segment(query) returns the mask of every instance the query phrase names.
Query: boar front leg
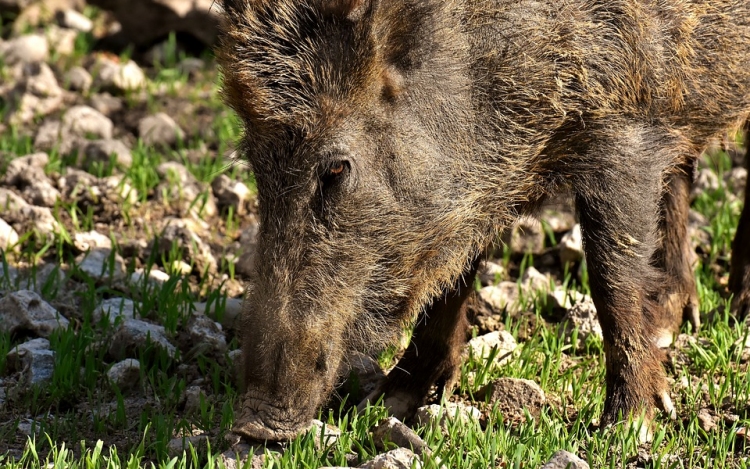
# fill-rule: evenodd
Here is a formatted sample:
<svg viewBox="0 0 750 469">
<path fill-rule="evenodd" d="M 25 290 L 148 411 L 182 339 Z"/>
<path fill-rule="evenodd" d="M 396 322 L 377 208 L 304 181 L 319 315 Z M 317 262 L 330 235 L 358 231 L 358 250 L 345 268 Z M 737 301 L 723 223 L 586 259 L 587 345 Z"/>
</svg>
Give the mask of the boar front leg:
<svg viewBox="0 0 750 469">
<path fill-rule="evenodd" d="M 729 283 L 730 290 L 734 296 L 732 308 L 740 317 L 746 317 L 750 311 L 750 185 L 746 184 L 743 209 L 732 246 L 732 256 Z M 746 150 L 745 165 L 750 173 L 750 119 L 745 123 L 745 137 L 744 142 Z"/>
<path fill-rule="evenodd" d="M 614 135 L 597 135 L 592 152 L 584 156 L 572 177 L 576 194 L 576 204 L 581 222 L 585 253 L 589 269 L 590 288 L 603 331 L 606 360 L 606 396 L 601 425 L 614 424 L 622 419 L 638 418 L 643 411 L 648 422 L 651 418 L 657 404 L 671 414 L 675 411 L 668 394 L 662 362 L 663 355 L 656 345 L 657 328 L 665 312 L 656 300 L 667 279 L 664 271 L 652 265 L 658 241 L 658 224 L 664 172 L 674 161 L 668 135 L 645 126 L 611 125 Z M 641 439 L 649 438 L 649 424 L 641 427 Z"/>
<path fill-rule="evenodd" d="M 478 257 L 468 271 L 449 289 L 431 303 L 420 316 L 414 329 L 411 341 L 404 354 L 382 385 L 362 402 L 360 409 L 369 401 L 374 402 L 380 395 L 384 395 L 384 404 L 389 410 L 391 414 L 403 420 L 412 416 L 418 407 L 424 403 L 432 386 L 437 385 L 439 392 L 450 390 L 454 387 L 460 369 L 462 350 L 468 336 L 467 303 L 474 290 L 474 281 L 480 261 Z"/>
</svg>

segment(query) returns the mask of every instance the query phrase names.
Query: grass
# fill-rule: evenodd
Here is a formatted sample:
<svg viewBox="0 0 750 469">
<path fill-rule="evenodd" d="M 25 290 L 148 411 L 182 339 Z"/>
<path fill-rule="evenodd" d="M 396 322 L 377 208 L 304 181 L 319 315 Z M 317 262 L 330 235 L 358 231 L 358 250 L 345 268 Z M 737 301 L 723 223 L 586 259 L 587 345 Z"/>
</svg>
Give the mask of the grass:
<svg viewBox="0 0 750 469">
<path fill-rule="evenodd" d="M 218 454 L 229 448 L 224 436 L 232 426 L 238 393 L 229 356 L 172 357 L 150 345 L 137 352 L 141 366 L 138 392 L 132 393 L 109 384 L 106 375 L 114 360 L 107 356 L 107 344 L 117 326 L 93 321 L 92 311 L 103 299 L 124 296 L 137 300 L 136 316 L 164 325 L 169 336 L 176 341 L 198 299 L 219 305 L 216 319 L 223 319 L 227 282 L 235 279 L 233 262 L 219 261 L 218 281 L 174 272 L 166 282 L 141 281 L 118 283 L 109 276 L 94 278 L 76 266 L 73 233 L 94 229 L 104 221 L 97 205 L 79 200 L 58 203 L 53 212 L 63 228 L 51 239 L 23 232 L 19 252 L 3 254 L 0 289 L 13 290 L 30 285 L 52 304 L 65 306 L 72 296 L 79 307 L 70 317 L 73 326 L 50 337 L 51 348 L 56 351 L 55 371 L 50 384 L 9 400 L 0 409 L 0 466 L 11 468 L 69 467 L 73 468 L 222 467 Z M 710 222 L 703 228 L 710 236 L 710 244 L 696 267 L 704 326 L 686 350 L 674 351 L 668 371 L 678 415 L 677 422 L 658 415 L 653 445 L 639 446 L 636 433 L 626 425 L 600 430 L 597 423 L 604 404 L 604 357 L 601 339 L 589 338 L 583 347 L 564 343 L 555 326 L 545 323 L 548 311 L 544 295 L 525 295 L 523 302 L 535 320 L 533 330 L 521 340 L 519 318 L 507 314 L 505 326 L 522 344 L 516 357 L 502 365 L 473 357 L 464 364 L 456 396 L 467 402 L 483 385 L 503 375 L 534 380 L 545 390 L 550 402 L 536 419 L 529 417 L 519 423 L 506 422 L 500 412 L 485 402 L 474 403 L 486 411 L 486 423 L 449 418 L 446 425 L 431 424 L 417 430 L 434 452 L 426 461 L 426 467 L 473 468 L 528 468 L 540 466 L 561 448 L 579 454 L 593 467 L 686 468 L 690 467 L 747 468 L 750 448 L 740 429 L 749 427 L 750 380 L 737 343 L 746 340 L 749 328 L 729 313 L 725 287 L 730 246 L 742 204 L 725 188 L 721 175 L 731 167 L 727 154 L 716 154 L 707 162 L 722 182 L 718 189 L 699 194 L 693 205 Z M 108 220 L 119 227 L 109 267 L 132 231 L 144 228 L 152 238 L 160 233 L 137 219 L 148 216 L 161 181 L 156 168 L 166 161 L 182 162 L 200 182 L 208 183 L 221 173 L 255 188 L 253 176 L 246 168 L 225 159 L 240 133 L 237 118 L 221 104 L 215 91 L 216 71 L 212 70 L 194 80 L 176 69 L 180 59 L 173 37 L 167 43 L 164 63 L 153 64 L 151 90 L 166 89 L 166 99 L 204 100 L 199 90 L 214 90 L 205 105 L 214 116 L 202 137 L 191 135 L 172 149 L 150 148 L 137 141 L 132 149 L 133 165 L 120 169 L 114 159 L 87 169 L 100 177 L 118 174 L 139 193 L 137 202 L 125 204 L 117 217 Z M 344 406 L 323 411 L 319 417 L 343 431 L 336 444 L 321 447 L 314 434 L 301 435 L 279 452 L 273 447 L 265 448 L 264 468 L 313 468 L 365 462 L 381 452 L 376 447 L 370 429 L 387 414 L 380 405 L 359 412 Z M 136 270 L 169 269 L 186 254 L 175 245 L 170 251 L 143 260 L 126 257 L 126 279 Z M 209 230 L 227 244 L 236 241 L 246 218 L 230 209 L 213 220 Z M 0 154 L 24 155 L 31 152 L 34 138 L 12 127 L 0 135 Z M 167 445 L 175 436 L 209 432 L 210 447 L 191 448 L 171 456 Z M 586 269 L 563 272 L 557 282 L 565 288 L 589 293 Z M 76 157 L 52 153 L 45 172 L 54 177 L 79 164 Z M 73 56 L 59 59 L 65 68 L 77 65 L 91 52 L 92 37 L 80 35 Z M 7 352 L 25 339 L 0 333 L 0 378 L 8 373 Z M 516 260 L 506 248 L 498 262 L 521 273 L 536 261 L 530 255 Z M 204 392 L 194 409 L 185 409 L 185 392 L 196 383 Z M 159 94 L 148 92 L 144 108 L 154 112 L 164 107 Z M 702 409 L 714 415 L 715 427 L 706 431 L 700 425 L 698 415 Z M 19 437 L 17 426 L 32 421 L 31 437 Z M 10 273 L 17 266 L 22 266 L 32 283 Z M 397 351 L 389 350 L 379 358 L 382 364 L 391 363 Z M 127 105 L 139 107 L 139 96 L 126 96 Z M 237 349 L 237 337 L 228 335 L 229 350 Z M 545 227 L 547 243 L 555 244 L 555 234 Z M 52 273 L 43 270 L 44 263 L 56 265 Z M 9 162 L 0 158 L 0 175 Z"/>
</svg>

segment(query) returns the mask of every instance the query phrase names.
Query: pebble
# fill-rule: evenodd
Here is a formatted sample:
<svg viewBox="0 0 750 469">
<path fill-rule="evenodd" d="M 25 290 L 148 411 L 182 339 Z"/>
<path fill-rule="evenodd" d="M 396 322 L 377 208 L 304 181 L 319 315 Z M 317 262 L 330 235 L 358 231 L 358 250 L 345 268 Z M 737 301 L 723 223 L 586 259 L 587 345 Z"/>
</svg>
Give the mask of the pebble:
<svg viewBox="0 0 750 469">
<path fill-rule="evenodd" d="M 103 248 L 95 248 L 77 256 L 75 260 L 78 268 L 91 277 L 97 279 L 104 279 L 119 280 L 125 278 L 126 269 L 124 259 L 117 253 L 111 249 Z"/>
<path fill-rule="evenodd" d="M 531 380 L 505 377 L 497 379 L 478 391 L 477 396 L 480 400 L 489 394 L 489 402 L 497 406 L 502 413 L 505 420 L 516 421 L 525 421 L 525 410 L 534 418 L 539 418 L 542 407 L 546 402 L 546 397 L 544 392 L 538 384 Z"/>
<path fill-rule="evenodd" d="M 103 300 L 92 312 L 92 321 L 95 323 L 99 323 L 105 316 L 110 324 L 114 324 L 119 317 L 126 318 L 136 318 L 135 309 L 136 305 L 134 301 L 127 298 L 116 297 Z"/>
<path fill-rule="evenodd" d="M 8 294 L 0 300 L 0 330 L 9 334 L 20 332 L 29 332 L 37 336 L 48 337 L 56 330 L 68 327 L 69 321 L 39 296 L 36 292 L 29 290 L 20 290 Z"/>
<path fill-rule="evenodd" d="M 214 321 L 202 314 L 194 314 L 189 319 L 184 329 L 185 338 L 184 343 L 192 347 L 186 355 L 192 356 L 196 354 L 202 354 L 208 356 L 215 355 L 223 355 L 227 348 L 225 335 L 220 324 Z"/>
<path fill-rule="evenodd" d="M 478 336 L 470 340 L 466 347 L 466 354 L 470 354 L 475 359 L 487 359 L 495 349 L 495 362 L 500 365 L 507 363 L 513 356 L 513 352 L 517 349 L 518 345 L 514 337 L 508 331 L 496 331 Z"/>
<path fill-rule="evenodd" d="M 199 453 L 206 450 L 209 442 L 208 435 L 203 434 L 199 435 L 174 438 L 167 445 L 167 452 L 170 457 L 181 457 L 185 451 L 189 453 L 191 445 Z"/>
<path fill-rule="evenodd" d="M 148 342 L 151 346 L 158 348 L 166 352 L 170 357 L 174 358 L 176 353 L 176 349 L 166 337 L 166 332 L 163 326 L 158 325 L 137 319 L 125 318 L 110 341 L 109 354 L 117 359 L 123 359 L 129 357 L 138 356 L 139 352 L 145 348 Z"/>
<path fill-rule="evenodd" d="M 94 162 L 109 163 L 113 155 L 117 164 L 124 168 L 129 168 L 132 164 L 133 159 L 131 149 L 120 140 L 112 139 L 101 139 L 88 142 L 84 150 L 87 166 Z"/>
<path fill-rule="evenodd" d="M 547 463 L 540 468 L 542 469 L 589 469 L 588 463 L 577 456 L 566 451 L 561 450 L 555 453 Z"/>
<path fill-rule="evenodd" d="M 362 469 L 421 469 L 423 465 L 419 457 L 410 450 L 405 448 L 398 448 L 376 456 L 371 460 L 359 466 Z"/>
<path fill-rule="evenodd" d="M 584 255 L 581 229 L 580 224 L 576 224 L 573 228 L 562 237 L 559 246 L 559 254 L 562 265 L 579 262 L 583 259 Z"/>
<path fill-rule="evenodd" d="M 7 364 L 10 369 L 21 373 L 21 377 L 18 384 L 25 388 L 50 382 L 53 376 L 55 361 L 55 352 L 50 349 L 50 341 L 44 338 L 37 338 L 21 344 L 11 349 L 7 355 Z"/>
<path fill-rule="evenodd" d="M 595 305 L 590 297 L 586 296 L 579 301 L 569 309 L 563 318 L 561 324 L 566 343 L 571 343 L 573 332 L 577 327 L 578 333 L 578 341 L 579 347 L 583 346 L 589 336 L 593 335 L 600 338 L 603 338 L 602 328 L 599 322 Z"/>
<path fill-rule="evenodd" d="M 522 218 L 508 231 L 502 237 L 504 243 L 508 245 L 512 253 L 520 255 L 528 253 L 535 254 L 541 254 L 544 249 L 545 234 L 540 221 L 530 218 Z"/>
<path fill-rule="evenodd" d="M 125 392 L 135 388 L 140 382 L 141 375 L 140 372 L 140 362 L 136 359 L 128 358 L 114 364 L 107 372 L 107 377 L 110 383 L 118 388 L 120 391 Z"/>
<path fill-rule="evenodd" d="M 93 82 L 93 78 L 87 70 L 79 66 L 73 66 L 65 75 L 64 82 L 70 90 L 86 93 L 88 92 Z"/>
<path fill-rule="evenodd" d="M 511 311 L 515 311 L 519 309 L 518 301 L 520 296 L 519 286 L 514 282 L 507 281 L 503 281 L 494 286 L 489 286 L 481 288 L 478 293 L 478 305 L 487 309 L 490 314 L 501 314 L 507 308 Z"/>
<path fill-rule="evenodd" d="M 18 37 L 5 42 L 4 44 L 0 45 L 0 57 L 6 65 L 13 65 L 19 63 L 32 63 L 46 61 L 49 55 L 49 46 L 46 36 L 39 34 L 31 34 Z"/>
<path fill-rule="evenodd" d="M 148 146 L 172 146 L 176 144 L 178 140 L 184 138 L 184 132 L 170 116 L 161 112 L 154 115 L 144 117 L 138 124 L 138 134 L 143 143 Z"/>
<path fill-rule="evenodd" d="M 89 18 L 75 10 L 70 9 L 58 12 L 56 16 L 60 26 L 82 32 L 90 32 L 93 27 L 93 23 Z"/>
<path fill-rule="evenodd" d="M 388 443 L 395 444 L 399 447 L 411 449 L 415 454 L 420 455 L 424 452 L 429 450 L 427 443 L 413 430 L 395 417 L 389 417 L 379 422 L 372 432 L 374 443 L 379 450 L 383 450 L 388 447 Z"/>
<path fill-rule="evenodd" d="M 19 236 L 15 229 L 2 219 L 0 217 L 0 250 L 8 250 L 19 242 Z"/>
<path fill-rule="evenodd" d="M 464 423 L 478 422 L 482 415 L 480 410 L 475 407 L 459 403 L 447 402 L 442 406 L 434 404 L 419 407 L 415 413 L 414 420 L 418 425 L 425 426 L 432 424 L 437 424 L 442 428 L 446 428 L 448 420 L 452 421 L 457 419 Z"/>
<path fill-rule="evenodd" d="M 72 107 L 66 111 L 62 118 L 61 132 L 64 134 L 69 134 L 85 138 L 111 139 L 113 132 L 113 124 L 110 119 L 98 111 L 88 106 L 82 105 L 78 105 Z"/>
<path fill-rule="evenodd" d="M 505 268 L 499 264 L 488 260 L 484 262 L 479 273 L 479 277 L 483 286 L 492 286 L 496 285 L 507 277 L 507 272 Z"/>
<path fill-rule="evenodd" d="M 251 194 L 250 190 L 244 183 L 233 180 L 222 174 L 214 179 L 211 185 L 215 196 L 220 207 L 227 208 L 232 207 L 237 214 L 245 214 L 245 205 Z"/>
</svg>

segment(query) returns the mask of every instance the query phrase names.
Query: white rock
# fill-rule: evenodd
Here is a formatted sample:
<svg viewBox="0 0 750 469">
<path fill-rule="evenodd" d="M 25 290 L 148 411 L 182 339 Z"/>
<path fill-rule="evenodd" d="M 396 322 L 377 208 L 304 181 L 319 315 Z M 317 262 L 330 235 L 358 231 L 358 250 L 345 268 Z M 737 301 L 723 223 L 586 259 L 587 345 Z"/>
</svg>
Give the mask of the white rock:
<svg viewBox="0 0 750 469">
<path fill-rule="evenodd" d="M 566 451 L 561 450 L 554 454 L 553 457 L 540 469 L 589 469 L 589 465 L 577 456 Z"/>
<path fill-rule="evenodd" d="M 139 350 L 142 350 L 149 343 L 154 347 L 162 349 L 171 357 L 175 357 L 176 349 L 166 337 L 164 327 L 136 319 L 125 318 L 121 323 L 117 331 L 112 338 L 109 349 L 109 354 L 117 358 L 124 358 L 130 356 L 137 356 Z"/>
<path fill-rule="evenodd" d="M 576 224 L 573 229 L 564 235 L 560 242 L 559 248 L 560 250 L 560 259 L 563 264 L 578 262 L 582 260 L 584 255 L 581 229 L 580 224 Z"/>
<path fill-rule="evenodd" d="M 488 308 L 493 313 L 500 314 L 507 308 L 512 311 L 518 310 L 519 288 L 515 282 L 503 281 L 497 285 L 484 287 L 478 291 L 478 300 Z"/>
<path fill-rule="evenodd" d="M 223 311 L 219 316 L 218 308 L 219 310 L 219 302 L 214 301 L 209 305 L 204 302 L 198 302 L 193 304 L 195 308 L 196 313 L 205 314 L 218 320 L 223 328 L 230 329 L 234 328 L 234 326 L 242 311 L 243 300 L 240 298 L 227 298 L 223 303 L 222 301 Z"/>
<path fill-rule="evenodd" d="M 464 423 L 474 422 L 478 422 L 482 415 L 480 410 L 475 407 L 458 403 L 446 402 L 444 408 L 436 404 L 429 405 L 418 408 L 415 414 L 414 419 L 417 424 L 422 426 L 426 426 L 432 423 L 438 425 L 442 428 L 446 428 L 448 421 L 453 421 L 457 419 Z"/>
<path fill-rule="evenodd" d="M 184 452 L 188 452 L 191 446 L 198 451 L 205 451 L 208 445 L 208 435 L 203 434 L 192 436 L 174 438 L 167 444 L 167 451 L 170 457 L 181 457 Z"/>
<path fill-rule="evenodd" d="M 419 455 L 426 451 L 429 452 L 430 449 L 426 442 L 412 429 L 394 417 L 388 417 L 380 422 L 373 430 L 373 441 L 378 449 L 385 449 L 387 443 L 393 443 L 403 448 L 407 448 Z"/>
<path fill-rule="evenodd" d="M 314 441 L 316 448 L 329 448 L 336 443 L 341 434 L 341 430 L 333 425 L 328 424 L 314 418 L 309 432 L 313 433 L 314 437 Z"/>
<path fill-rule="evenodd" d="M 62 123 L 61 132 L 87 138 L 91 136 L 102 139 L 111 139 L 113 131 L 113 124 L 110 119 L 94 109 L 90 107 L 82 105 L 72 107 L 65 112 L 62 119 Z"/>
<path fill-rule="evenodd" d="M 508 331 L 495 331 L 474 338 L 470 340 L 466 347 L 466 353 L 470 353 L 476 359 L 487 359 L 495 348 L 496 349 L 495 360 L 498 364 L 503 364 L 508 362 L 512 357 L 518 345 L 514 337 Z"/>
<path fill-rule="evenodd" d="M 61 26 L 81 32 L 87 32 L 91 31 L 93 27 L 93 23 L 89 18 L 75 10 L 71 9 L 58 12 L 57 17 Z"/>
<path fill-rule="evenodd" d="M 135 359 L 129 358 L 114 364 L 107 372 L 108 381 L 124 392 L 137 386 L 140 382 L 140 362 Z"/>
<path fill-rule="evenodd" d="M 73 235 L 73 245 L 80 251 L 85 252 L 95 248 L 112 249 L 112 240 L 107 236 L 94 230 L 87 232 L 78 232 Z"/>
<path fill-rule="evenodd" d="M 76 257 L 76 263 L 79 269 L 95 279 L 107 279 L 118 280 L 124 278 L 126 271 L 124 259 L 118 254 L 111 249 L 103 248 L 94 248 Z"/>
<path fill-rule="evenodd" d="M 0 217 L 0 250 L 8 250 L 15 246 L 19 241 L 19 236 L 15 229 L 8 224 L 2 219 Z"/>
<path fill-rule="evenodd" d="M 491 261 L 485 261 L 479 273 L 481 283 L 485 286 L 491 286 L 495 285 L 507 277 L 507 271 L 503 266 Z"/>
<path fill-rule="evenodd" d="M 489 395 L 489 399 L 492 404 L 498 407 L 506 420 L 523 421 L 526 410 L 533 418 L 538 418 L 540 414 L 542 406 L 547 402 L 545 394 L 539 385 L 533 381 L 525 379 L 511 378 L 499 378 L 486 386 L 478 392 L 479 396 Z"/>
<path fill-rule="evenodd" d="M 531 294 L 532 295 L 537 292 L 542 291 L 547 292 L 550 288 L 550 277 L 541 273 L 537 269 L 530 265 L 525 271 L 521 279 L 521 283 L 523 291 L 527 295 Z"/>
<path fill-rule="evenodd" d="M 6 42 L 0 50 L 0 56 L 6 65 L 13 65 L 19 63 L 26 63 L 43 62 L 47 60 L 49 53 L 49 47 L 47 39 L 42 34 L 29 34 L 12 39 Z"/>
<path fill-rule="evenodd" d="M 79 66 L 74 66 L 66 73 L 64 82 L 72 91 L 88 92 L 93 82 L 93 78 L 87 70 Z"/>
<path fill-rule="evenodd" d="M 372 460 L 358 466 L 363 469 L 421 469 L 423 464 L 419 457 L 409 450 L 405 448 L 399 448 L 376 456 Z"/>
<path fill-rule="evenodd" d="M 602 339 L 603 335 L 594 303 L 589 297 L 585 297 L 582 301 L 578 302 L 571 308 L 567 312 L 562 321 L 563 333 L 568 344 L 572 339 L 573 329 L 578 328 L 578 338 L 579 346 L 583 345 L 587 339 L 591 334 Z"/>
<path fill-rule="evenodd" d="M 227 347 L 224 333 L 220 324 L 201 314 L 194 314 L 188 321 L 185 330 L 189 338 L 187 342 L 195 345 L 204 355 L 212 355 L 216 354 L 221 355 L 226 351 Z"/>
<path fill-rule="evenodd" d="M 139 136 L 145 145 L 150 146 L 172 146 L 180 139 L 184 138 L 184 132 L 170 116 L 162 112 L 157 113 L 157 114 L 145 117 L 138 123 L 138 130 Z"/>
<path fill-rule="evenodd" d="M 233 207 L 236 213 L 241 214 L 245 212 L 245 204 L 251 194 L 249 188 L 243 183 L 238 181 L 234 181 L 225 175 L 222 174 L 213 180 L 211 185 L 215 196 L 220 206 L 227 207 Z"/>
<path fill-rule="evenodd" d="M 141 89 L 145 87 L 147 83 L 146 77 L 142 69 L 133 61 L 129 59 L 129 61 L 121 65 L 115 74 L 112 83 L 118 89 L 122 91 L 133 91 Z"/>
<path fill-rule="evenodd" d="M 18 331 L 29 331 L 38 336 L 49 337 L 55 330 L 67 328 L 70 322 L 35 292 L 28 290 L 20 290 L 8 294 L 0 300 L 0 330 L 12 334 Z"/>
<path fill-rule="evenodd" d="M 49 349 L 51 343 L 46 339 L 42 338 L 38 338 L 26 342 L 11 349 L 7 356 L 7 363 L 11 370 L 15 370 L 21 372 L 21 377 L 19 384 L 26 387 L 43 384 L 51 381 L 53 375 L 55 362 L 55 352 Z"/>
<path fill-rule="evenodd" d="M 27 201 L 36 206 L 50 207 L 54 207 L 57 202 L 61 199 L 61 194 L 52 184 L 46 176 L 37 180 L 33 181 L 30 185 L 26 186 L 22 192 Z"/>
<path fill-rule="evenodd" d="M 128 169 L 132 164 L 132 154 L 130 149 L 120 140 L 104 139 L 88 142 L 84 150 L 84 154 L 88 163 L 95 162 L 99 162 L 108 163 L 113 155 L 116 163 Z"/>
<path fill-rule="evenodd" d="M 95 323 L 99 323 L 103 317 L 107 317 L 109 322 L 113 325 L 119 317 L 126 318 L 135 318 L 135 304 L 131 299 L 123 298 L 110 298 L 105 300 L 104 300 L 96 307 L 92 313 L 92 321 Z"/>
</svg>

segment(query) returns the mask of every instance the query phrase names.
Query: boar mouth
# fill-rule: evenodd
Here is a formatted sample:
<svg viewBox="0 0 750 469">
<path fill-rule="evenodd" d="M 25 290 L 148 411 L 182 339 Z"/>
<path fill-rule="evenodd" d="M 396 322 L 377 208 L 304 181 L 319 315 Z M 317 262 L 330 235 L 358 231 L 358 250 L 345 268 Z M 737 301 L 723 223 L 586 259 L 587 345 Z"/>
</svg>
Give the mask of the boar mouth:
<svg viewBox="0 0 750 469">
<path fill-rule="evenodd" d="M 254 440 L 266 440 L 275 441 L 290 440 L 311 427 L 312 418 L 306 418 L 303 412 L 294 412 L 289 408 L 278 406 L 271 403 L 266 399 L 248 393 L 244 396 L 239 416 L 233 427 L 234 432 Z"/>
</svg>

